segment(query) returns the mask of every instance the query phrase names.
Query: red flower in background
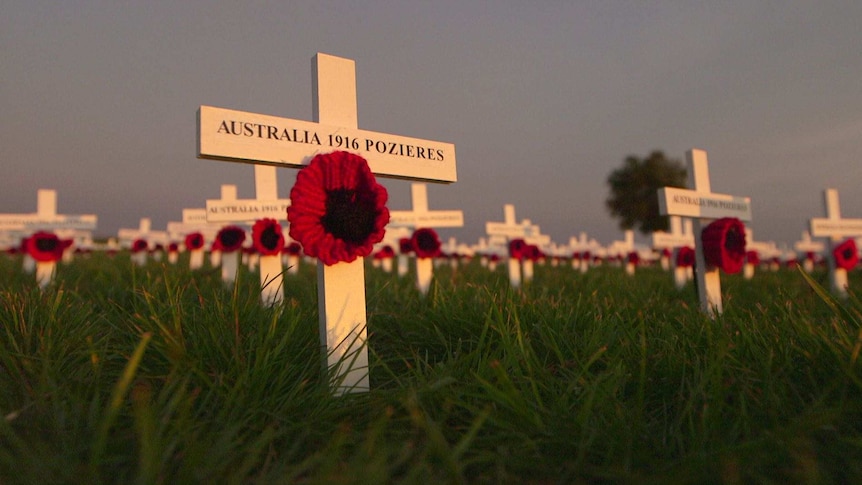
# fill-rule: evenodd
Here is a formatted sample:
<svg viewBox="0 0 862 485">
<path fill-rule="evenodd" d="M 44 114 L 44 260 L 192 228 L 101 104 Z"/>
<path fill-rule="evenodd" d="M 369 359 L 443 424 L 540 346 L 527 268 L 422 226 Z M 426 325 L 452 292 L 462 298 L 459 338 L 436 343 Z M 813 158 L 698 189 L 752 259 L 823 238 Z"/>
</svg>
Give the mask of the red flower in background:
<svg viewBox="0 0 862 485">
<path fill-rule="evenodd" d="M 243 229 L 234 225 L 224 226 L 217 234 L 216 240 L 219 244 L 219 249 L 223 252 L 227 252 L 227 253 L 236 251 L 242 247 L 242 243 L 245 241 L 246 235 Z"/>
<path fill-rule="evenodd" d="M 399 238 L 399 252 L 406 255 L 413 252 L 412 242 L 411 238 Z"/>
<path fill-rule="evenodd" d="M 289 255 L 295 256 L 299 256 L 302 250 L 302 246 L 296 242 L 292 242 L 286 246 L 283 251 Z"/>
<path fill-rule="evenodd" d="M 393 258 L 395 255 L 394 249 L 390 246 L 388 245 L 384 245 L 375 255 L 379 258 Z"/>
<path fill-rule="evenodd" d="M 640 257 L 638 253 L 636 251 L 632 251 L 627 254 L 627 262 L 633 264 L 637 265 L 640 261 Z"/>
<path fill-rule="evenodd" d="M 745 256 L 747 265 L 748 264 L 755 265 L 755 266 L 760 264 L 760 259 L 759 254 L 757 251 L 751 250 L 746 252 L 746 256 Z"/>
<path fill-rule="evenodd" d="M 679 267 L 690 267 L 694 266 L 695 258 L 695 252 L 693 248 L 686 246 L 679 248 L 676 253 L 676 258 L 675 265 Z"/>
<path fill-rule="evenodd" d="M 441 252 L 441 243 L 435 230 L 430 228 L 421 228 L 416 230 L 415 230 L 411 238 L 411 244 L 418 258 L 426 258 L 439 256 Z"/>
<path fill-rule="evenodd" d="M 262 255 L 279 255 L 285 245 L 285 240 L 281 226 L 276 219 L 269 218 L 264 218 L 256 221 L 252 228 L 253 242 L 253 247 Z"/>
<path fill-rule="evenodd" d="M 527 243 L 522 239 L 514 239 L 509 242 L 508 250 L 510 258 L 521 260 L 526 257 Z"/>
<path fill-rule="evenodd" d="M 746 239 L 744 225 L 738 218 L 721 218 L 709 224 L 702 232 L 701 236 L 703 247 L 704 257 L 708 265 L 719 268 L 726 273 L 731 274 L 739 272 L 744 264 Z"/>
<path fill-rule="evenodd" d="M 344 262 L 353 262 L 356 258 L 369 255 L 373 249 L 373 245 L 383 239 L 386 225 L 389 221 L 389 211 L 385 206 L 388 196 L 386 189 L 378 183 L 369 168 L 365 159 L 352 153 L 339 151 L 315 156 L 308 165 L 299 171 L 290 195 L 292 205 L 286 210 L 290 226 L 289 235 L 301 244 L 306 254 L 317 258 L 328 265 Z"/>
<path fill-rule="evenodd" d="M 54 234 L 49 232 L 40 231 L 35 233 L 26 239 L 25 248 L 28 254 L 35 260 L 41 262 L 54 262 L 59 260 L 62 256 L 63 250 L 71 244 L 70 240 L 68 245 Z"/>
<path fill-rule="evenodd" d="M 189 250 L 195 250 L 203 248 L 204 244 L 204 239 L 203 235 L 199 232 L 195 232 L 186 235 L 184 241 L 185 247 Z"/>
<path fill-rule="evenodd" d="M 177 252 L 179 251 L 179 247 L 178 243 L 174 242 L 171 242 L 168 247 L 168 251 L 171 252 Z"/>
<path fill-rule="evenodd" d="M 848 239 L 835 247 L 832 252 L 837 267 L 847 270 L 853 269 L 857 264 L 859 259 L 857 246 L 854 239 Z"/>
<path fill-rule="evenodd" d="M 131 249 L 131 253 L 138 253 L 144 251 L 148 251 L 149 247 L 148 242 L 143 239 L 137 239 L 133 241 Z"/>
<path fill-rule="evenodd" d="M 524 247 L 523 254 L 524 259 L 528 259 L 535 262 L 545 257 L 544 252 L 536 245 L 529 244 Z"/>
</svg>

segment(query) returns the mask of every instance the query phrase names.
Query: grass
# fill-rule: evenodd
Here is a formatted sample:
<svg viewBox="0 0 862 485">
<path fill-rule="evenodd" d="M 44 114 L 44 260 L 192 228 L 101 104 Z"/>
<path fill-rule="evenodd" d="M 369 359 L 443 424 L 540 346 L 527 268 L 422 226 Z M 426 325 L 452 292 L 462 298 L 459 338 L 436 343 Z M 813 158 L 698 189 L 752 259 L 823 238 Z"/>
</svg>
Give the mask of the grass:
<svg viewBox="0 0 862 485">
<path fill-rule="evenodd" d="M 535 280 L 520 291 L 510 291 L 502 268 L 490 274 L 474 261 L 457 269 L 438 267 L 430 294 L 420 298 L 411 281 L 367 268 L 367 292 L 371 393 L 333 398 L 317 340 L 316 269 L 307 265 L 286 278 L 286 302 L 275 309 L 258 305 L 257 276 L 243 271 L 233 288 L 224 288 L 217 272 L 155 263 L 139 269 L 122 256 L 95 255 L 60 267 L 56 283 L 41 292 L 14 257 L 0 260 L 0 483 L 393 483 L 848 483 L 862 480 L 862 304 L 856 297 L 837 302 L 823 290 L 825 273 L 804 274 L 793 269 L 759 274 L 749 282 L 736 275 L 722 278 L 726 312 L 713 321 L 699 312 L 693 287 L 675 291 L 671 275 L 649 267 L 628 278 L 620 268 L 603 267 L 581 275 L 567 267 L 538 266 Z M 862 283 L 854 272 L 850 289 Z"/>
</svg>

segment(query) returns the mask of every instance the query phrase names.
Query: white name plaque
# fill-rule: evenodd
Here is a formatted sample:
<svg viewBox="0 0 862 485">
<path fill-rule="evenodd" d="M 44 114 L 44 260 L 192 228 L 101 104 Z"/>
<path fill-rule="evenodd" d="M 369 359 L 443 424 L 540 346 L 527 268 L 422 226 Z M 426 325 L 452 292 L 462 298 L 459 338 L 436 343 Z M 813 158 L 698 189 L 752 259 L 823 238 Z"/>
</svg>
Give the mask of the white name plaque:
<svg viewBox="0 0 862 485">
<path fill-rule="evenodd" d="M 857 236 L 862 235 L 862 219 L 840 219 L 814 218 L 810 220 L 810 235 L 816 237 L 832 237 Z"/>
<path fill-rule="evenodd" d="M 262 218 L 272 218 L 281 221 L 286 221 L 287 217 L 286 211 L 290 203 L 290 199 L 282 199 L 269 201 L 252 199 L 239 199 L 235 200 L 206 200 L 206 222 L 234 222 L 240 220 L 245 220 L 252 221 Z"/>
<path fill-rule="evenodd" d="M 329 126 L 318 123 L 206 106 L 201 106 L 198 111 L 198 158 L 299 167 L 307 164 L 314 155 L 339 150 L 355 153 L 366 159 L 372 172 L 378 175 L 438 182 L 456 182 L 455 148 L 453 144 L 349 128 Z"/>
<path fill-rule="evenodd" d="M 751 221 L 752 217 L 750 198 L 711 193 L 707 194 L 692 190 L 669 187 L 658 189 L 660 213 L 689 217 L 709 219 L 715 219 L 725 217 L 735 217 L 743 221 Z"/>
</svg>

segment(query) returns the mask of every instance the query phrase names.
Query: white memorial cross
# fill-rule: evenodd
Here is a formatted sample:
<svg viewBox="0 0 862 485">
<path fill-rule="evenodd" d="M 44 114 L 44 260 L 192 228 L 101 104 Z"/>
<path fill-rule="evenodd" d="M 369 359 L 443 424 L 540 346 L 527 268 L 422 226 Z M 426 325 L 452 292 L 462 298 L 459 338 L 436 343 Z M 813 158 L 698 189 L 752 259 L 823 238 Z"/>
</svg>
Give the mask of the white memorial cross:
<svg viewBox="0 0 862 485">
<path fill-rule="evenodd" d="M 377 175 L 428 181 L 456 182 L 455 145 L 358 129 L 355 64 L 352 60 L 319 53 L 312 58 L 313 122 L 201 106 L 198 113 L 198 158 L 300 167 L 309 163 L 315 155 L 340 150 L 356 153 L 366 159 L 372 172 Z M 369 390 L 364 274 L 364 260 L 360 258 L 351 263 L 340 263 L 328 266 L 318 261 L 318 295 L 320 338 L 327 351 L 327 365 L 335 370 L 337 392 L 363 392 Z"/>
<path fill-rule="evenodd" d="M 827 237 L 827 250 L 826 257 L 828 265 L 832 290 L 843 297 L 847 296 L 847 289 L 848 283 L 846 270 L 837 266 L 832 252 L 835 246 L 841 243 L 843 238 L 862 236 L 862 219 L 842 219 L 841 214 L 838 191 L 834 189 L 825 189 L 824 194 L 824 210 L 827 218 L 811 218 L 810 223 L 810 233 L 812 237 Z"/>
<path fill-rule="evenodd" d="M 10 238 L 20 242 L 21 238 L 41 230 L 54 232 L 59 237 L 67 237 L 69 231 L 91 231 L 96 228 L 97 220 L 97 215 L 58 215 L 57 210 L 57 192 L 52 189 L 38 189 L 37 194 L 37 212 L 32 214 L 0 214 L 0 230 L 14 235 Z M 56 262 L 37 262 L 25 253 L 24 258 L 24 270 L 29 273 L 35 269 L 37 281 L 43 286 L 52 280 L 56 267 Z"/>
<path fill-rule="evenodd" d="M 824 250 L 824 244 L 820 242 L 811 240 L 810 232 L 806 230 L 802 232 L 801 239 L 794 244 L 794 249 L 797 253 L 797 259 L 802 261 L 802 266 L 805 271 L 810 273 L 814 268 L 814 261 L 815 257 L 809 257 L 809 254 L 814 255 L 821 254 Z"/>
<path fill-rule="evenodd" d="M 745 222 L 751 221 L 751 203 L 749 197 L 744 197 L 712 193 L 709 177 L 707 154 L 701 150 L 693 149 L 686 152 L 688 183 L 689 189 L 667 187 L 658 189 L 659 206 L 661 215 L 675 215 L 692 218 L 694 234 L 696 238 L 695 251 L 695 270 L 699 298 L 701 309 L 711 315 L 722 313 L 722 304 L 719 268 L 706 266 L 701 238 L 703 228 L 714 219 L 726 217 L 733 217 Z"/>
<path fill-rule="evenodd" d="M 457 210 L 438 210 L 432 211 L 428 209 L 427 185 L 423 183 L 411 183 L 411 189 L 412 211 L 390 211 L 390 219 L 389 226 L 396 228 L 405 227 L 413 229 L 429 228 L 464 227 L 463 211 Z M 433 262 L 431 258 L 422 258 L 416 257 L 417 287 L 423 295 L 427 294 L 433 275 Z"/>
<path fill-rule="evenodd" d="M 486 222 L 486 234 L 492 237 L 502 237 L 505 241 L 509 241 L 513 239 L 526 238 L 534 235 L 537 231 L 533 225 L 527 220 L 519 224 L 516 219 L 514 205 L 510 204 L 504 204 L 504 222 Z M 508 273 L 511 287 L 516 288 L 520 287 L 521 281 L 521 267 L 520 262 L 516 259 L 508 257 Z"/>
<path fill-rule="evenodd" d="M 142 239 L 146 241 L 149 249 L 149 243 L 166 245 L 168 242 L 168 236 L 166 231 L 152 231 L 151 218 L 140 218 L 138 229 L 130 229 L 122 228 L 118 230 L 118 238 L 122 245 L 131 248 L 135 240 Z M 143 251 L 132 255 L 132 259 L 137 265 L 141 266 L 145 264 L 148 256 L 148 251 Z"/>
<path fill-rule="evenodd" d="M 278 198 L 276 166 L 255 165 L 255 199 L 236 199 L 236 186 L 222 186 L 222 199 L 206 201 L 206 223 L 242 222 L 250 223 L 263 218 L 273 218 L 281 223 L 285 221 L 290 200 Z M 283 300 L 283 270 L 280 254 L 270 256 L 262 256 L 259 261 L 259 268 L 261 291 L 261 299 L 264 304 L 280 304 Z M 222 260 L 222 276 L 225 281 L 233 281 L 236 275 L 235 256 Z"/>
</svg>

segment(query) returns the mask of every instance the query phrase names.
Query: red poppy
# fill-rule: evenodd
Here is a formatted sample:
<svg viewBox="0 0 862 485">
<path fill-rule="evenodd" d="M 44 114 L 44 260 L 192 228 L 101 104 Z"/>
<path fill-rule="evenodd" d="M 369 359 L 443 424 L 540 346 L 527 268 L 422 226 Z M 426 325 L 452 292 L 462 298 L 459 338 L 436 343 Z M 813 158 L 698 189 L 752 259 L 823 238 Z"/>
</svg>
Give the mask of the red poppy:
<svg viewBox="0 0 862 485">
<path fill-rule="evenodd" d="M 277 220 L 270 218 L 264 218 L 256 221 L 252 228 L 253 242 L 253 247 L 262 255 L 279 255 L 284 246 L 285 240 L 281 226 Z"/>
<path fill-rule="evenodd" d="M 171 242 L 168 247 L 168 251 L 171 252 L 177 252 L 179 251 L 179 247 L 178 243 L 174 242 Z"/>
<path fill-rule="evenodd" d="M 41 262 L 57 262 L 62 256 L 63 251 L 66 246 L 55 234 L 48 232 L 40 231 L 27 238 L 26 243 L 26 252 L 35 260 Z"/>
<path fill-rule="evenodd" d="M 341 262 L 350 262 L 370 254 L 374 244 L 382 240 L 389 220 L 389 211 L 385 206 L 388 196 L 386 189 L 376 181 L 365 159 L 357 155 L 342 151 L 314 156 L 309 165 L 298 171 L 295 184 L 290 193 L 291 204 L 286 211 L 290 225 L 289 235 L 301 244 L 305 253 L 329 265 Z"/>
<path fill-rule="evenodd" d="M 223 252 L 229 253 L 239 250 L 246 237 L 245 231 L 241 227 L 233 225 L 228 225 L 219 230 L 216 236 L 216 240 L 219 244 L 219 249 Z"/>
<path fill-rule="evenodd" d="M 859 260 L 857 246 L 854 239 L 848 239 L 835 247 L 832 252 L 837 267 L 847 270 L 853 269 L 857 264 Z"/>
<path fill-rule="evenodd" d="M 526 257 L 527 243 L 522 239 L 514 239 L 509 242 L 508 250 L 509 248 L 509 256 L 513 259 L 521 260 Z"/>
<path fill-rule="evenodd" d="M 189 250 L 195 250 L 203 248 L 204 244 L 204 239 L 203 235 L 199 232 L 195 232 L 186 235 L 184 243 L 186 248 Z"/>
<path fill-rule="evenodd" d="M 399 252 L 406 255 L 413 252 L 412 242 L 411 238 L 399 238 Z"/>
<path fill-rule="evenodd" d="M 590 251 L 585 251 L 581 253 L 581 256 L 582 260 L 588 261 L 592 259 L 592 256 Z"/>
<path fill-rule="evenodd" d="M 411 238 L 411 244 L 418 258 L 426 258 L 439 256 L 441 253 L 441 243 L 435 230 L 431 228 L 421 228 L 416 230 L 415 230 Z"/>
<path fill-rule="evenodd" d="M 524 247 L 523 255 L 524 259 L 528 259 L 532 261 L 537 261 L 545 257 L 544 252 L 536 245 L 529 244 Z"/>
<path fill-rule="evenodd" d="M 133 243 L 131 249 L 131 253 L 138 253 L 144 251 L 148 251 L 149 247 L 148 242 L 143 239 L 136 239 Z"/>
<path fill-rule="evenodd" d="M 745 249 L 746 241 L 744 224 L 738 218 L 721 218 L 710 223 L 702 232 L 701 236 L 705 261 L 708 265 L 716 267 L 729 274 L 734 274 L 741 270 L 745 260 Z"/>
<path fill-rule="evenodd" d="M 639 255 L 636 251 L 632 251 L 627 254 L 627 262 L 633 264 L 637 265 L 639 262 Z"/>
<path fill-rule="evenodd" d="M 286 246 L 283 251 L 289 255 L 294 256 L 299 256 L 302 250 L 302 246 L 296 242 L 292 242 Z"/>
<path fill-rule="evenodd" d="M 757 251 L 751 250 L 746 252 L 746 263 L 748 264 L 755 265 L 759 265 L 760 263 L 760 259 L 759 254 Z"/>
<path fill-rule="evenodd" d="M 377 253 L 380 258 L 392 258 L 396 255 L 392 247 L 388 245 L 384 245 Z"/>
<path fill-rule="evenodd" d="M 670 249 L 666 248 L 663 248 L 661 252 L 661 257 L 668 258 L 671 256 L 671 252 Z"/>
<path fill-rule="evenodd" d="M 676 266 L 681 267 L 690 267 L 694 266 L 695 258 L 695 252 L 693 248 L 686 246 L 679 248 L 676 253 Z"/>
</svg>

